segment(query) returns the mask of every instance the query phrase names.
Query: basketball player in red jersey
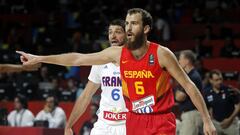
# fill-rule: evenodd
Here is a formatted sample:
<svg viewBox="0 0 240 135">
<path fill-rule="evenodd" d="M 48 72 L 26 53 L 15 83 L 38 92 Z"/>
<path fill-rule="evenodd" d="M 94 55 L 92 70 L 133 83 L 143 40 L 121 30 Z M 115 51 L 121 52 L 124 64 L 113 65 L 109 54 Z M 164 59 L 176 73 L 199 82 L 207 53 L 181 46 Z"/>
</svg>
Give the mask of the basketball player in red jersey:
<svg viewBox="0 0 240 135">
<path fill-rule="evenodd" d="M 24 65 L 31 65 L 37 63 L 45 63 L 69 66 L 77 66 L 88 65 L 105 64 L 111 62 L 115 62 L 120 63 L 120 67 L 122 79 L 123 93 L 129 112 L 127 116 L 126 129 L 127 127 L 127 135 L 175 135 L 175 118 L 171 111 L 171 109 L 174 103 L 173 99 L 173 95 L 169 81 L 170 75 L 176 79 L 182 86 L 184 88 L 201 115 L 204 123 L 204 131 L 205 135 L 216 135 L 216 130 L 212 122 L 203 99 L 197 88 L 194 84 L 188 77 L 178 63 L 176 58 L 172 52 L 167 48 L 148 41 L 147 36 L 152 27 L 152 17 L 147 11 L 137 8 L 129 9 L 126 19 L 126 28 L 128 43 L 123 47 L 110 47 L 100 52 L 91 54 L 71 53 L 61 54 L 57 55 L 41 56 L 34 55 L 22 52 L 17 52 L 23 56 L 20 57 Z"/>
</svg>

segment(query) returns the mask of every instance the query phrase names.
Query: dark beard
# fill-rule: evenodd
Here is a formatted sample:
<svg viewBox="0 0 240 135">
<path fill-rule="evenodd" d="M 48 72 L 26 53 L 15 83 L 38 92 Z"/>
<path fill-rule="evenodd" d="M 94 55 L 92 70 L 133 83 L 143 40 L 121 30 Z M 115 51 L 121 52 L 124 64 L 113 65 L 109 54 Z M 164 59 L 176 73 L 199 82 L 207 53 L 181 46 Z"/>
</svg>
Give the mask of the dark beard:
<svg viewBox="0 0 240 135">
<path fill-rule="evenodd" d="M 136 41 L 130 42 L 128 39 L 126 47 L 130 50 L 135 50 L 139 48 L 143 45 L 144 41 L 144 34 L 142 31 L 140 34 L 136 35 L 135 40 Z"/>
</svg>

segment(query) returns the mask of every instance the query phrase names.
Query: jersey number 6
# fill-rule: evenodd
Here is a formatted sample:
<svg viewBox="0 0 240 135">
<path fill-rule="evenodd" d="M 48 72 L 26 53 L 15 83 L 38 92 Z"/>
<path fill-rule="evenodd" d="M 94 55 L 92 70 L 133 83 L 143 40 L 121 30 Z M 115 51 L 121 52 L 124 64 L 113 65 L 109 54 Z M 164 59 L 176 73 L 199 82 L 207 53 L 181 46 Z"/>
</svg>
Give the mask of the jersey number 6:
<svg viewBox="0 0 240 135">
<path fill-rule="evenodd" d="M 120 90 L 118 89 L 113 89 L 111 93 L 112 98 L 115 102 L 116 101 L 120 99 L 120 93 L 119 95 Z"/>
<path fill-rule="evenodd" d="M 143 82 L 141 81 L 137 81 L 134 83 L 136 94 L 140 95 L 144 95 L 145 93 L 144 87 L 143 86 Z"/>
</svg>

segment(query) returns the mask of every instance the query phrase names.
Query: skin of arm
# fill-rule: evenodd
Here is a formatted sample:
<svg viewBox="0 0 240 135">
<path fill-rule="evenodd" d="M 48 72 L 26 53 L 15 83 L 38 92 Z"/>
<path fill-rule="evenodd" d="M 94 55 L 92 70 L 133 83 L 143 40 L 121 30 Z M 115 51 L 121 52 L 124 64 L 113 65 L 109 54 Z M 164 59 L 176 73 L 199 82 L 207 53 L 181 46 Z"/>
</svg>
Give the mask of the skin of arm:
<svg viewBox="0 0 240 135">
<path fill-rule="evenodd" d="M 0 64 L 0 73 L 10 73 L 15 72 L 30 71 L 36 71 L 41 65 L 42 64 L 38 64 L 31 66 L 26 66 L 15 64 Z"/>
<path fill-rule="evenodd" d="M 15 72 L 19 72 L 23 71 L 23 66 L 21 65 L 7 64 L 1 64 L 0 67 L 0 73 L 4 73 Z"/>
<path fill-rule="evenodd" d="M 39 63 L 44 63 L 60 65 L 65 66 L 80 66 L 95 65 L 99 65 L 108 63 L 113 62 L 119 63 L 121 54 L 122 47 L 114 46 L 112 47 L 110 47 L 100 52 L 87 54 L 77 53 L 68 53 L 56 55 L 40 56 L 34 55 L 19 51 L 16 52 L 20 54 L 21 54 L 21 60 L 23 63 L 23 65 L 33 65 Z"/>
<path fill-rule="evenodd" d="M 97 84 L 91 81 L 88 81 L 88 82 L 85 88 L 80 96 L 77 100 L 70 115 L 69 119 L 66 125 L 65 131 L 65 135 L 66 135 L 70 134 L 68 133 L 73 131 L 69 131 L 77 121 L 82 115 L 85 111 L 87 107 L 91 101 L 92 97 L 100 86 L 100 84 Z"/>
<path fill-rule="evenodd" d="M 205 132 L 208 131 L 214 132 L 217 130 L 213 131 L 209 130 L 211 129 L 215 129 L 212 123 L 211 119 L 209 115 L 208 110 L 201 94 L 195 85 L 186 74 L 183 70 L 178 63 L 176 58 L 172 52 L 168 49 L 164 47 L 160 46 L 158 49 L 158 55 L 159 63 L 162 68 L 166 68 L 166 69 L 179 83 L 185 90 L 191 99 L 193 103 L 196 107 L 200 113 L 202 117 L 204 124 L 204 132 L 205 134 L 209 134 L 210 133 Z M 211 134 L 215 134 L 216 133 L 211 133 Z"/>
</svg>

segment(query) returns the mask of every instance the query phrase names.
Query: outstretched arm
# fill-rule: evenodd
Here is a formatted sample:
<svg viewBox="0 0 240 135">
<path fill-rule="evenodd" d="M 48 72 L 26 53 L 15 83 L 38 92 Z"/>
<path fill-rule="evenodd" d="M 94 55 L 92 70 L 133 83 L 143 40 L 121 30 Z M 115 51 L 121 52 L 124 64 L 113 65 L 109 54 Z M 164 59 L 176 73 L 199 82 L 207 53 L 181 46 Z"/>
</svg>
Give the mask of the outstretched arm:
<svg viewBox="0 0 240 135">
<path fill-rule="evenodd" d="M 179 83 L 185 90 L 186 92 L 190 97 L 193 103 L 196 107 L 200 113 L 202 117 L 204 124 L 204 131 L 205 135 L 216 135 L 216 130 L 212 122 L 207 109 L 206 105 L 200 92 L 193 82 L 190 79 L 183 70 L 178 63 L 176 58 L 172 52 L 168 49 L 160 46 L 158 49 L 158 53 L 159 63 L 162 67 L 167 69 L 167 70 Z"/>
<path fill-rule="evenodd" d="M 38 70 L 38 69 L 41 65 L 42 64 L 37 64 L 30 66 L 26 66 L 15 64 L 0 64 L 0 73 L 8 73 L 15 72 L 30 71 L 34 71 Z"/>
<path fill-rule="evenodd" d="M 88 82 L 85 88 L 80 96 L 77 100 L 70 115 L 69 119 L 65 128 L 65 135 L 72 135 L 72 129 L 71 129 L 73 126 L 82 115 L 84 113 L 92 98 L 92 97 L 96 91 L 100 86 L 100 84 L 93 83 L 92 81 L 88 81 Z"/>
<path fill-rule="evenodd" d="M 21 62 L 23 62 L 23 65 L 32 65 L 38 63 L 44 63 L 60 65 L 65 66 L 76 66 L 93 65 L 97 65 L 104 64 L 112 62 L 119 62 L 121 51 L 122 48 L 121 47 L 113 46 L 115 47 L 110 47 L 100 52 L 87 54 L 77 53 L 68 53 L 56 55 L 41 56 L 29 54 L 21 51 L 17 51 L 17 53 L 21 54 Z"/>
</svg>

